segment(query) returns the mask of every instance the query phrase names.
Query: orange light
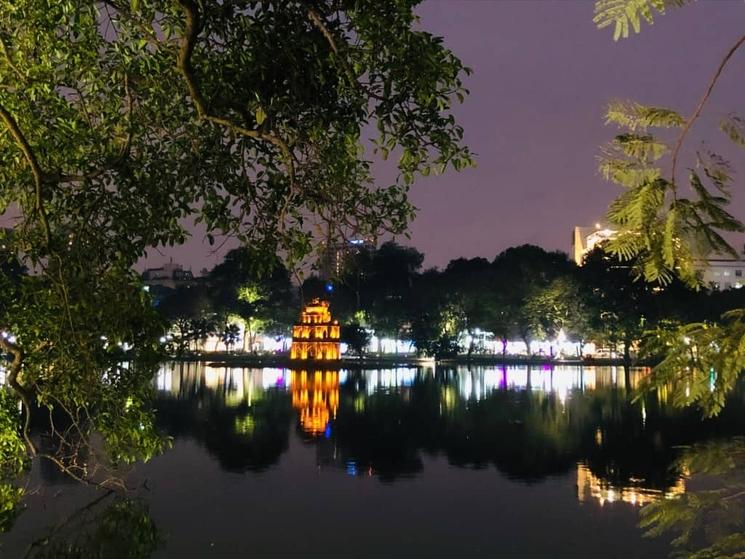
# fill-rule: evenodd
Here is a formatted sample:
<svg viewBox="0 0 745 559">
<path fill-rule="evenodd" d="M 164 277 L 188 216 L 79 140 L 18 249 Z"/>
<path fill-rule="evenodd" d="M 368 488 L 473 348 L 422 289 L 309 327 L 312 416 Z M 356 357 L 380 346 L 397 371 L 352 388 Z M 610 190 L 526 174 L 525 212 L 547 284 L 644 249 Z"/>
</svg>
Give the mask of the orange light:
<svg viewBox="0 0 745 559">
<path fill-rule="evenodd" d="M 326 300 L 314 299 L 310 304 L 306 305 L 301 315 L 301 322 L 293 327 L 293 340 L 290 355 L 291 359 L 310 360 L 338 360 L 340 356 L 340 331 L 338 323 L 332 319 L 329 309 L 329 304 Z"/>
</svg>

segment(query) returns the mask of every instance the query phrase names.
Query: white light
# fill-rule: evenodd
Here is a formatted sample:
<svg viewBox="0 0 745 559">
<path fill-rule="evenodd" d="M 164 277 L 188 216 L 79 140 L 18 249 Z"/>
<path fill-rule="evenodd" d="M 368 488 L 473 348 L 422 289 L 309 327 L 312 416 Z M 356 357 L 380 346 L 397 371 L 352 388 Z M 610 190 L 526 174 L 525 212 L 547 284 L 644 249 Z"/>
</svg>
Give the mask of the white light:
<svg viewBox="0 0 745 559">
<path fill-rule="evenodd" d="M 566 335 L 562 327 L 559 332 L 557 336 L 557 340 L 559 344 L 563 344 L 567 339 Z"/>
</svg>

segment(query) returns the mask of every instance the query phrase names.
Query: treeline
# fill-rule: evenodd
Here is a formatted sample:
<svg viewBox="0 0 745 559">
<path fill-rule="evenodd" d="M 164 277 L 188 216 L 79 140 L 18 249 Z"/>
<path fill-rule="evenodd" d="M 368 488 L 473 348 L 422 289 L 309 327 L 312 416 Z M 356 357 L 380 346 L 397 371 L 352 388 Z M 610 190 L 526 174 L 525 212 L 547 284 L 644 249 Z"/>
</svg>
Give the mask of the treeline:
<svg viewBox="0 0 745 559">
<path fill-rule="evenodd" d="M 360 249 L 345 258 L 340 276 L 329 280 L 313 276 L 293 287 L 288 271 L 278 264 L 269 275 L 253 271 L 248 251 L 238 249 L 230 252 L 223 263 L 215 267 L 199 285 L 178 290 L 163 300 L 159 308 L 174 323 L 174 332 L 183 347 L 194 347 L 210 333 L 216 334 L 231 348 L 231 324 L 244 323 L 247 335 L 241 348 L 251 351 L 257 334 L 287 335 L 302 302 L 318 296 L 330 300 L 334 316 L 343 324 L 342 336 L 354 351 L 362 353 L 369 342 L 369 330 L 381 338 L 410 339 L 421 354 L 444 357 L 462 353 L 480 353 L 478 330 L 493 333 L 506 353 L 508 340 L 522 340 L 529 348 L 534 341 L 556 338 L 561 333 L 581 346 L 589 340 L 628 357 L 647 331 L 692 321 L 715 320 L 726 310 L 745 306 L 745 290 L 716 292 L 696 291 L 677 281 L 663 287 L 634 279 L 629 266 L 598 249 L 589 254 L 581 268 L 561 252 L 551 252 L 530 244 L 507 249 L 491 260 L 479 258 L 453 260 L 443 269 L 423 269 L 424 255 L 415 249 L 388 242 L 376 249 Z M 464 332 L 473 334 L 471 343 L 465 343 Z"/>
<path fill-rule="evenodd" d="M 269 268 L 256 266 L 249 250 L 241 248 L 229 251 L 223 262 L 214 267 L 208 274 L 195 282 L 182 285 L 174 290 L 159 288 L 151 289 L 156 307 L 171 325 L 168 341 L 175 353 L 208 349 L 218 350 L 220 343 L 227 350 L 234 349 L 238 343 L 241 351 L 255 351 L 259 335 L 286 336 L 298 314 L 298 297 L 297 288 L 293 286 L 287 269 L 279 261 Z M 205 348 L 205 341 L 211 337 L 217 338 L 217 345 L 212 348 Z M 241 326 L 245 335 L 240 336 Z"/>
</svg>

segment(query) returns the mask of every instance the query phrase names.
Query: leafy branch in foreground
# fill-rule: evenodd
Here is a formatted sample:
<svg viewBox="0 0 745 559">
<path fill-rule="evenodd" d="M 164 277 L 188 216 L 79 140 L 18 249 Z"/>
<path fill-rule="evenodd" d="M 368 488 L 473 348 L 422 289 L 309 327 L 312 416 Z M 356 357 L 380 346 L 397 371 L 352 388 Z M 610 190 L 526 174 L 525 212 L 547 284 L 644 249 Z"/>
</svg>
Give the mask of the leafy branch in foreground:
<svg viewBox="0 0 745 559">
<path fill-rule="evenodd" d="M 189 234 L 185 222 L 198 222 L 211 242 L 217 235 L 232 236 L 247 247 L 254 259 L 272 262 L 281 257 L 296 266 L 311 253 L 319 230 L 330 235 L 401 233 L 414 215 L 407 194 L 415 176 L 471 166 L 472 157 L 450 108 L 467 94 L 463 81 L 470 70 L 436 37 L 418 27 L 415 0 L 312 1 L 105 0 L 0 0 L 0 215 L 15 217 L 13 233 L 0 232 L 0 358 L 9 357 L 7 380 L 25 412 L 17 432 L 30 457 L 51 460 L 74 478 L 99 485 L 123 485 L 118 466 L 151 457 L 166 444 L 154 428 L 150 385 L 163 328 L 131 267 L 153 247 L 181 244 Z M 375 182 L 369 156 L 376 151 L 385 157 L 396 157 L 397 176 L 388 185 Z M 13 274 L 11 267 L 34 272 Z"/>
<path fill-rule="evenodd" d="M 659 329 L 649 333 L 644 344 L 644 351 L 650 358 L 661 357 L 661 361 L 654 369 L 654 374 L 647 377 L 640 390 L 663 390 L 668 392 L 674 405 L 681 406 L 697 404 L 707 416 L 717 415 L 723 408 L 727 394 L 732 390 L 745 367 L 745 310 L 739 309 L 724 314 L 720 323 L 693 323 L 669 329 Z"/>
<path fill-rule="evenodd" d="M 696 165 L 688 170 L 689 195 L 685 197 L 672 177 L 665 177 L 662 171 L 662 159 L 671 152 L 667 143 L 649 132 L 650 128 L 669 128 L 682 130 L 686 123 L 682 116 L 672 110 L 618 101 L 609 105 L 605 121 L 622 127 L 622 133 L 603 149 L 600 158 L 600 171 L 605 179 L 614 182 L 625 189 L 609 207 L 608 219 L 618 232 L 608 245 L 609 251 L 625 260 L 634 260 L 637 274 L 649 281 L 668 284 L 676 275 L 692 286 L 698 286 L 697 263 L 712 254 L 727 254 L 735 258 L 737 254 L 723 236 L 721 232 L 743 232 L 745 226 L 727 210 L 731 197 L 732 172 L 727 161 L 715 153 L 699 152 Z"/>
<path fill-rule="evenodd" d="M 620 231 L 609 247 L 612 252 L 627 260 L 637 258 L 641 264 L 637 269 L 637 274 L 652 282 L 669 283 L 675 274 L 691 285 L 697 285 L 695 263 L 713 254 L 738 255 L 720 233 L 745 231 L 745 226 L 725 209 L 729 203 L 732 174 L 728 162 L 713 152 L 699 152 L 694 166 L 689 167 L 688 182 L 690 197 L 685 197 L 675 174 L 685 141 L 706 105 L 726 66 L 745 41 L 745 35 L 738 39 L 724 55 L 695 108 L 687 118 L 672 109 L 641 105 L 634 102 L 614 101 L 609 105 L 606 115 L 606 123 L 621 127 L 621 133 L 601 151 L 600 171 L 604 178 L 623 187 L 624 191 L 611 206 L 608 215 L 609 219 Z M 652 23 L 654 9 L 662 15 L 668 7 L 683 6 L 687 0 L 597 0 L 595 22 L 600 29 L 615 23 L 615 38 L 628 37 L 629 22 L 637 33 L 640 29 L 640 17 Z M 736 144 L 743 146 L 743 120 L 736 115 L 729 115 L 719 127 Z M 660 131 L 653 135 L 649 129 L 672 128 L 675 136 L 664 139 Z M 664 159 L 669 155 L 669 171 L 663 173 Z"/>
<path fill-rule="evenodd" d="M 677 467 L 691 476 L 698 476 L 707 478 L 707 489 L 691 490 L 673 499 L 665 499 L 651 504 L 642 509 L 641 525 L 649 536 L 657 536 L 672 532 L 678 534 L 672 541 L 677 556 L 701 559 L 742 557 L 745 552 L 745 442 L 742 438 L 724 441 L 714 441 L 686 448 L 679 459 Z"/>
<path fill-rule="evenodd" d="M 623 101 L 612 102 L 607 109 L 606 123 L 617 125 L 622 132 L 600 152 L 600 171 L 604 178 L 622 187 L 623 191 L 610 206 L 607 217 L 618 233 L 608 244 L 608 249 L 623 260 L 633 262 L 636 277 L 665 285 L 678 276 L 691 287 L 700 287 L 701 279 L 697 271 L 713 255 L 739 257 L 726 238 L 727 233 L 745 231 L 744 223 L 729 212 L 733 174 L 730 163 L 717 153 L 699 150 L 687 173 L 687 182 L 680 181 L 676 172 L 680 160 L 685 155 L 684 146 L 727 66 L 745 42 L 744 34 L 724 54 L 693 111 L 687 117 L 674 110 Z M 676 404 L 698 403 L 708 414 L 717 414 L 745 364 L 740 346 L 743 339 L 742 312 L 736 311 L 723 316 L 719 324 L 693 324 L 669 331 L 660 331 L 650 338 L 648 346 L 663 361 L 655 369 L 647 388 L 672 387 Z M 654 9 L 662 15 L 668 7 L 683 6 L 685 0 L 599 0 L 596 4 L 595 24 L 602 28 L 615 23 L 616 38 L 628 35 L 629 22 L 638 33 L 641 17 L 652 23 Z M 745 147 L 743 118 L 731 113 L 721 122 L 720 129 L 736 146 Z"/>
<path fill-rule="evenodd" d="M 636 33 L 640 32 L 642 19 L 652 26 L 656 12 L 663 16 L 668 8 L 680 7 L 694 0 L 598 0 L 595 4 L 595 15 L 593 20 L 597 27 L 602 29 L 610 26 L 614 27 L 613 41 L 616 41 L 621 38 L 629 38 L 630 27 Z"/>
</svg>

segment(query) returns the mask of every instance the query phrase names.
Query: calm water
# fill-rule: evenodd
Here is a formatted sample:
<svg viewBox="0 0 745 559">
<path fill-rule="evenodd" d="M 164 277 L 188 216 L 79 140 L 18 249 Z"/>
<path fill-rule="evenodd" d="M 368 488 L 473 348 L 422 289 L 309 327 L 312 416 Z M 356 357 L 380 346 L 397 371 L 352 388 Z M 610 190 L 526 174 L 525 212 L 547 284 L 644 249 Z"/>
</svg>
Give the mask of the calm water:
<svg viewBox="0 0 745 559">
<path fill-rule="evenodd" d="M 61 478 L 53 469 L 35 466 L 32 487 L 40 486 L 10 533 L 0 537 L 2 557 L 22 557 L 31 542 L 80 542 L 101 536 L 114 539 L 106 554 L 115 557 L 142 557 L 132 540 L 142 540 L 142 531 L 161 540 L 154 557 L 289 557 L 360 558 L 401 557 L 662 557 L 669 552 L 666 540 L 644 538 L 637 526 L 640 505 L 685 491 L 688 481 L 673 467 L 678 445 L 745 432 L 745 413 L 738 397 L 718 419 L 702 422 L 698 412 L 675 410 L 653 398 L 632 403 L 630 391 L 646 371 L 617 368 L 538 367 L 409 368 L 359 372 L 221 368 L 190 363 L 163 367 L 156 380 L 160 426 L 173 437 L 173 449 L 135 470 L 129 483 L 140 486 L 128 502 L 110 496 L 90 505 L 98 494 Z"/>
</svg>

